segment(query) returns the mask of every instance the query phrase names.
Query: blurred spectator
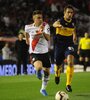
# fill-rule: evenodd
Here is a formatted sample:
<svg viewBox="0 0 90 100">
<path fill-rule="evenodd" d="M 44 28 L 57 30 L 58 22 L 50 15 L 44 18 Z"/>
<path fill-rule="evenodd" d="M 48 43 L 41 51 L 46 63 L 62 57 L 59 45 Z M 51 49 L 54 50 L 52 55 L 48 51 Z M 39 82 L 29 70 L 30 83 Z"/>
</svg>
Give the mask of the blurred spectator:
<svg viewBox="0 0 90 100">
<path fill-rule="evenodd" d="M 3 17 L 3 21 L 4 21 L 6 27 L 9 27 L 10 21 L 10 19 L 7 15 Z"/>
<path fill-rule="evenodd" d="M 51 11 L 54 12 L 58 12 L 58 9 L 56 3 L 52 3 L 51 6 Z"/>
<path fill-rule="evenodd" d="M 21 74 L 21 63 L 23 66 L 23 71 L 26 75 L 27 72 L 27 68 L 28 58 L 28 45 L 27 45 L 25 40 L 22 38 L 24 37 L 22 33 L 19 33 L 18 37 L 18 41 L 17 39 L 15 43 L 15 47 L 17 58 L 17 74 Z"/>
<path fill-rule="evenodd" d="M 4 47 L 2 49 L 2 56 L 3 60 L 11 60 L 11 55 L 12 53 L 9 47 L 9 43 L 6 43 Z"/>
<path fill-rule="evenodd" d="M 75 18 L 77 21 L 77 33 L 78 37 L 82 36 L 87 29 L 90 34 L 90 0 L 0 0 L 0 34 L 1 32 L 0 36 L 17 36 L 20 28 L 25 25 L 28 24 L 32 23 L 32 13 L 35 9 L 39 9 L 43 11 L 44 13 L 44 17 L 46 17 L 50 20 L 48 21 L 51 26 L 52 26 L 52 24 L 56 19 L 61 18 L 63 14 L 62 11 L 63 13 L 63 8 L 68 4 L 72 4 L 75 8 L 77 13 L 75 14 Z"/>
<path fill-rule="evenodd" d="M 90 20 L 87 22 L 85 21 L 89 18 L 90 18 L 90 0 L 17 0 L 19 1 L 15 0 L 1 0 L 0 3 L 0 31 L 2 34 L 1 33 L 0 35 L 9 36 L 17 36 L 17 34 L 21 26 L 23 26 L 27 24 L 30 24 L 32 20 L 32 15 L 31 17 L 33 10 L 38 9 L 42 10 L 44 13 L 45 15 L 46 13 L 49 18 L 49 22 L 52 23 L 58 18 L 60 18 L 62 15 L 63 7 L 67 5 L 68 4 L 72 4 L 77 10 L 78 8 L 78 17 L 76 17 L 78 20 L 78 25 L 76 26 L 80 26 L 77 31 L 78 35 L 80 33 L 79 37 L 83 32 L 84 31 L 85 33 L 85 30 L 89 30 L 90 33 L 89 26 L 90 28 L 89 22 L 90 24 Z M 84 16 L 85 16 L 88 15 L 88 18 L 84 18 Z M 81 21 L 82 16 L 83 18 Z"/>
</svg>

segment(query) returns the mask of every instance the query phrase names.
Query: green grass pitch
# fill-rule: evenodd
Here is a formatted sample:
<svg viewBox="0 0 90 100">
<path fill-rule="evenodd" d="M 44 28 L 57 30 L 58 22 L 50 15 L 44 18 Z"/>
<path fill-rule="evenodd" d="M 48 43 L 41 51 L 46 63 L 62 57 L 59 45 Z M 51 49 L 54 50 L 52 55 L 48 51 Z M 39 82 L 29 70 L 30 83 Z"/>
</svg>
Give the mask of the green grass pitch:
<svg viewBox="0 0 90 100">
<path fill-rule="evenodd" d="M 55 100 L 54 97 L 55 97 L 55 93 L 59 90 L 67 91 L 65 89 L 66 78 L 66 74 L 62 73 L 61 76 L 61 83 L 58 85 L 57 86 L 54 82 L 54 76 L 52 73 L 50 76 L 50 80 L 48 84 L 47 90 L 48 94 L 49 95 L 45 97 L 41 95 L 39 91 L 41 86 L 41 81 L 37 79 L 35 75 L 31 75 L 15 76 L 4 76 L 0 77 L 0 100 Z M 73 90 L 72 93 L 68 93 L 68 94 L 70 98 L 70 100 L 90 100 L 90 72 L 76 72 L 78 73 L 74 73 L 72 85 Z"/>
</svg>

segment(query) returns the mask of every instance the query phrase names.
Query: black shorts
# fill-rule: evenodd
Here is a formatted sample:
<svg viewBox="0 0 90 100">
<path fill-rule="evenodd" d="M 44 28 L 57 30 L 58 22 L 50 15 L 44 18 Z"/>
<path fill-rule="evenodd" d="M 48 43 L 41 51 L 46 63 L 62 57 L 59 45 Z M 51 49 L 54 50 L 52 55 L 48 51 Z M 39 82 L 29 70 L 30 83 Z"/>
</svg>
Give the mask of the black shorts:
<svg viewBox="0 0 90 100">
<path fill-rule="evenodd" d="M 90 57 L 90 50 L 80 50 L 80 56 L 83 57 Z"/>
<path fill-rule="evenodd" d="M 49 57 L 49 53 L 39 54 L 35 54 L 33 53 L 29 56 L 31 56 L 31 59 L 32 65 L 35 61 L 40 60 L 42 62 L 43 66 L 43 67 L 48 68 L 52 67 L 51 66 Z"/>
<path fill-rule="evenodd" d="M 69 55 L 73 55 L 74 57 L 74 45 L 75 44 L 71 43 L 66 42 L 68 43 L 63 42 L 59 42 L 59 44 L 55 44 L 55 62 L 57 65 L 61 65 L 66 57 Z"/>
</svg>

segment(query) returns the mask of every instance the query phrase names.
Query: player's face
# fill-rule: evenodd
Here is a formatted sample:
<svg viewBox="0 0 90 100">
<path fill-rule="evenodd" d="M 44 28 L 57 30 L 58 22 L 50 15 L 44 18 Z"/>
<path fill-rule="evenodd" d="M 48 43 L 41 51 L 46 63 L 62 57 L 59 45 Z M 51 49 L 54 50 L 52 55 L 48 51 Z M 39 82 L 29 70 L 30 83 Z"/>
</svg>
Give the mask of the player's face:
<svg viewBox="0 0 90 100">
<path fill-rule="evenodd" d="M 36 14 L 38 15 L 34 15 L 33 18 L 35 24 L 39 25 L 43 22 L 43 18 L 42 14 Z"/>
<path fill-rule="evenodd" d="M 67 20 L 71 20 L 73 16 L 74 12 L 73 9 L 67 8 L 64 12 L 64 18 Z"/>
<path fill-rule="evenodd" d="M 23 35 L 21 34 L 20 33 L 18 37 L 21 41 L 23 39 Z"/>
<path fill-rule="evenodd" d="M 85 33 L 85 38 L 88 38 L 89 37 L 88 33 Z"/>
</svg>

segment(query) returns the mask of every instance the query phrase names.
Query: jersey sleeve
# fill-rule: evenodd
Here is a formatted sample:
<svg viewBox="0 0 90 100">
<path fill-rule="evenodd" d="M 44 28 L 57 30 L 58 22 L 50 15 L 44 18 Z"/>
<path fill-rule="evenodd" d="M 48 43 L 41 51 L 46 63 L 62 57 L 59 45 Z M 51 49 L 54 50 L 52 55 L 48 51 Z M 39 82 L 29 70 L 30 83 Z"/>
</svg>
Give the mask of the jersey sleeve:
<svg viewBox="0 0 90 100">
<path fill-rule="evenodd" d="M 82 45 L 82 37 L 79 42 L 79 45 Z"/>
<path fill-rule="evenodd" d="M 26 26 L 25 24 L 25 32 L 28 33 L 29 33 L 28 28 L 27 24 Z"/>
<path fill-rule="evenodd" d="M 44 31 L 46 34 L 50 34 L 50 26 L 47 24 L 46 23 L 44 30 Z"/>
</svg>

